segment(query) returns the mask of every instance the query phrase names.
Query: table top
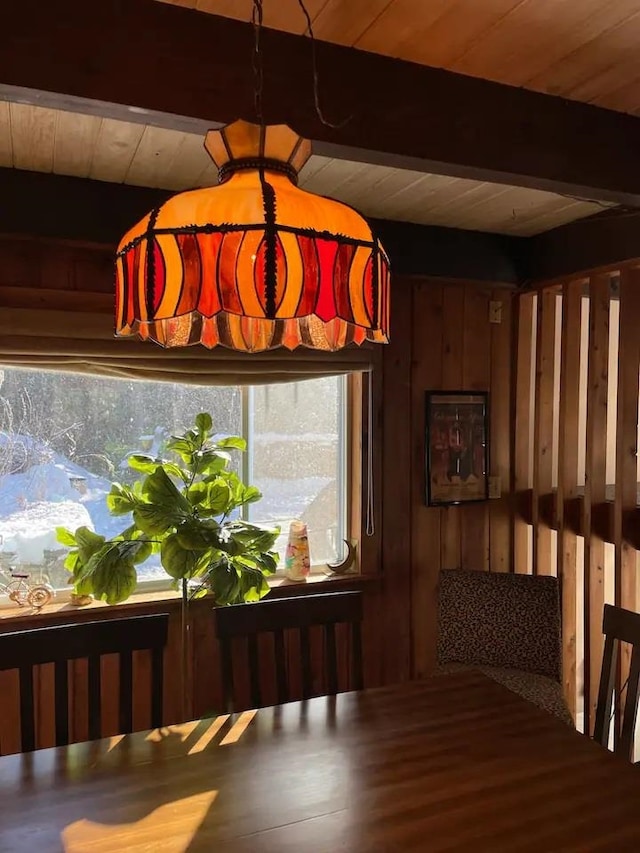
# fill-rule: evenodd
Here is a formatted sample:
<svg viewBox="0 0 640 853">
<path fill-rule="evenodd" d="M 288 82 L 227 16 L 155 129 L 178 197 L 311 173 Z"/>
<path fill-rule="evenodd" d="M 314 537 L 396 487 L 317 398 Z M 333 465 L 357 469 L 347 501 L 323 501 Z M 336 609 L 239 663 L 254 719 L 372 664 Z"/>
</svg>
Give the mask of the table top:
<svg viewBox="0 0 640 853">
<path fill-rule="evenodd" d="M 166 729 L 0 759 L 0 851 L 99 853 L 142 851 L 212 851 L 228 853 L 391 853 L 395 851 L 510 851 L 637 851 L 640 847 L 640 773 L 599 746 L 475 671 L 391 687 L 316 699 L 200 721 Z"/>
</svg>

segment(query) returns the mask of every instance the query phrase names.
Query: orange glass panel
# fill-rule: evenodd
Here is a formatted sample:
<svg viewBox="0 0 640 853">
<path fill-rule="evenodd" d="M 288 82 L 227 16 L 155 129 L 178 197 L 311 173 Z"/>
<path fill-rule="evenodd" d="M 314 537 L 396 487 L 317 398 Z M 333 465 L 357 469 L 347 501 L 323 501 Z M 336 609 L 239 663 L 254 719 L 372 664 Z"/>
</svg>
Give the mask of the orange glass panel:
<svg viewBox="0 0 640 853">
<path fill-rule="evenodd" d="M 227 144 L 227 148 L 231 151 L 232 159 L 237 159 L 262 156 L 263 128 L 260 126 L 239 120 L 224 127 L 221 132 Z"/>
<path fill-rule="evenodd" d="M 165 285 L 155 315 L 158 318 L 173 316 L 176 311 L 177 303 L 177 295 L 182 291 L 184 269 L 182 257 L 176 237 L 172 235 L 158 235 L 157 242 L 164 258 L 165 270 Z"/>
</svg>

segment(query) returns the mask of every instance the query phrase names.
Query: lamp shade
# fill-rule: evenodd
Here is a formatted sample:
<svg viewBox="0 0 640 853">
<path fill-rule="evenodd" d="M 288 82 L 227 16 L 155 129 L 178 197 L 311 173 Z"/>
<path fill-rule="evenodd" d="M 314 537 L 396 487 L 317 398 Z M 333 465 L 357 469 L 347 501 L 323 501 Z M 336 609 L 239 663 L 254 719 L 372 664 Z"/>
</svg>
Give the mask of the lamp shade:
<svg viewBox="0 0 640 853">
<path fill-rule="evenodd" d="M 352 343 L 388 342 L 389 308 L 389 269 L 387 256 L 364 218 L 347 205 L 298 189 L 297 174 L 311 154 L 310 144 L 284 125 L 266 127 L 238 121 L 206 135 L 205 147 L 219 169 L 219 185 L 177 194 L 143 218 L 121 241 L 116 258 L 116 335 L 137 335 L 168 347 L 201 343 L 207 347 L 223 345 L 239 351 L 254 352 L 278 347 L 335 350 Z"/>
</svg>

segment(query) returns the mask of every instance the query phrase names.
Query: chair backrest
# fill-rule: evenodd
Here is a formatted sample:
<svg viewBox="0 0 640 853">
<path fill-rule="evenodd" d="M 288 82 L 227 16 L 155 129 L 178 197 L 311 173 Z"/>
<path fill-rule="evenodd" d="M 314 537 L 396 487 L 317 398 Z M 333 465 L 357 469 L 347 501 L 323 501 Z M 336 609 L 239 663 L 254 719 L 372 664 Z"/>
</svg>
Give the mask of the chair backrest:
<svg viewBox="0 0 640 853">
<path fill-rule="evenodd" d="M 439 605 L 438 658 L 440 663 L 456 662 L 516 669 L 544 675 L 561 681 L 561 631 L 559 589 L 557 578 L 552 577 L 463 570 L 444 570 L 440 572 L 439 589 Z"/>
<path fill-rule="evenodd" d="M 234 711 L 234 687 L 232 642 L 236 638 L 246 638 L 246 652 L 250 683 L 250 700 L 253 708 L 262 707 L 263 703 L 259 674 L 260 668 L 258 634 L 272 634 L 274 651 L 277 703 L 286 702 L 294 698 L 291 694 L 287 661 L 285 632 L 293 630 L 299 633 L 301 664 L 302 698 L 310 698 L 313 694 L 310 630 L 313 626 L 322 626 L 324 635 L 324 652 L 326 693 L 330 695 L 339 692 L 339 678 L 336 633 L 336 625 L 347 622 L 351 628 L 351 667 L 349 688 L 361 690 L 363 681 L 361 636 L 362 604 L 361 592 L 354 591 L 328 594 L 310 595 L 216 608 L 216 630 L 220 645 L 222 680 L 225 706 L 227 711 Z"/>
<path fill-rule="evenodd" d="M 24 752 L 36 749 L 34 709 L 33 669 L 36 665 L 54 663 L 55 740 L 56 746 L 69 744 L 69 713 L 68 662 L 77 659 L 88 659 L 88 684 L 89 738 L 94 739 L 101 737 L 101 676 L 100 659 L 103 654 L 119 654 L 119 728 L 121 733 L 131 733 L 133 724 L 133 650 L 151 650 L 151 726 L 155 728 L 162 725 L 163 669 L 163 651 L 167 641 L 168 614 L 155 615 L 55 626 L 15 632 L 0 635 L 0 670 L 19 670 L 20 698 L 21 748 Z"/>
<path fill-rule="evenodd" d="M 632 646 L 632 650 L 621 731 L 615 747 L 615 752 L 633 761 L 635 727 L 638 708 L 640 675 L 640 614 L 607 604 L 604 608 L 603 619 L 603 632 L 605 636 L 605 642 L 594 729 L 594 740 L 608 748 L 617 667 L 620 642 L 626 642 Z"/>
</svg>

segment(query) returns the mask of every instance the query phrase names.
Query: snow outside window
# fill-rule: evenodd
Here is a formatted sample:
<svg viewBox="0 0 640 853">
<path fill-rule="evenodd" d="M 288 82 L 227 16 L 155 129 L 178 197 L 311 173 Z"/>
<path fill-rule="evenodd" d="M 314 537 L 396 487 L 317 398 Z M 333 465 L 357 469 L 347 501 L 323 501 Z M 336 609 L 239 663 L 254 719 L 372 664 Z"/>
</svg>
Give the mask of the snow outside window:
<svg viewBox="0 0 640 853">
<path fill-rule="evenodd" d="M 263 500 L 246 508 L 252 521 L 278 523 L 283 531 L 276 545 L 283 561 L 290 520 L 297 518 L 307 522 L 312 563 L 317 565 L 340 559 L 346 529 L 346 378 L 329 377 L 271 386 L 201 386 L 109 379 L 69 373 L 0 368 L 0 587 L 13 567 L 30 573 L 35 581 L 46 575 L 56 588 L 65 588 L 69 576 L 63 566 L 66 550 L 56 541 L 55 528 L 87 526 L 108 537 L 116 534 L 129 524 L 127 517 L 111 517 L 104 501 L 113 480 L 131 482 L 136 475 L 126 464 L 130 453 L 162 455 L 168 435 L 190 425 L 198 411 L 210 411 L 217 435 L 243 435 L 248 441 L 248 453 L 236 455 L 237 472 L 263 492 Z M 158 560 L 137 567 L 142 582 L 167 579 Z"/>
</svg>

